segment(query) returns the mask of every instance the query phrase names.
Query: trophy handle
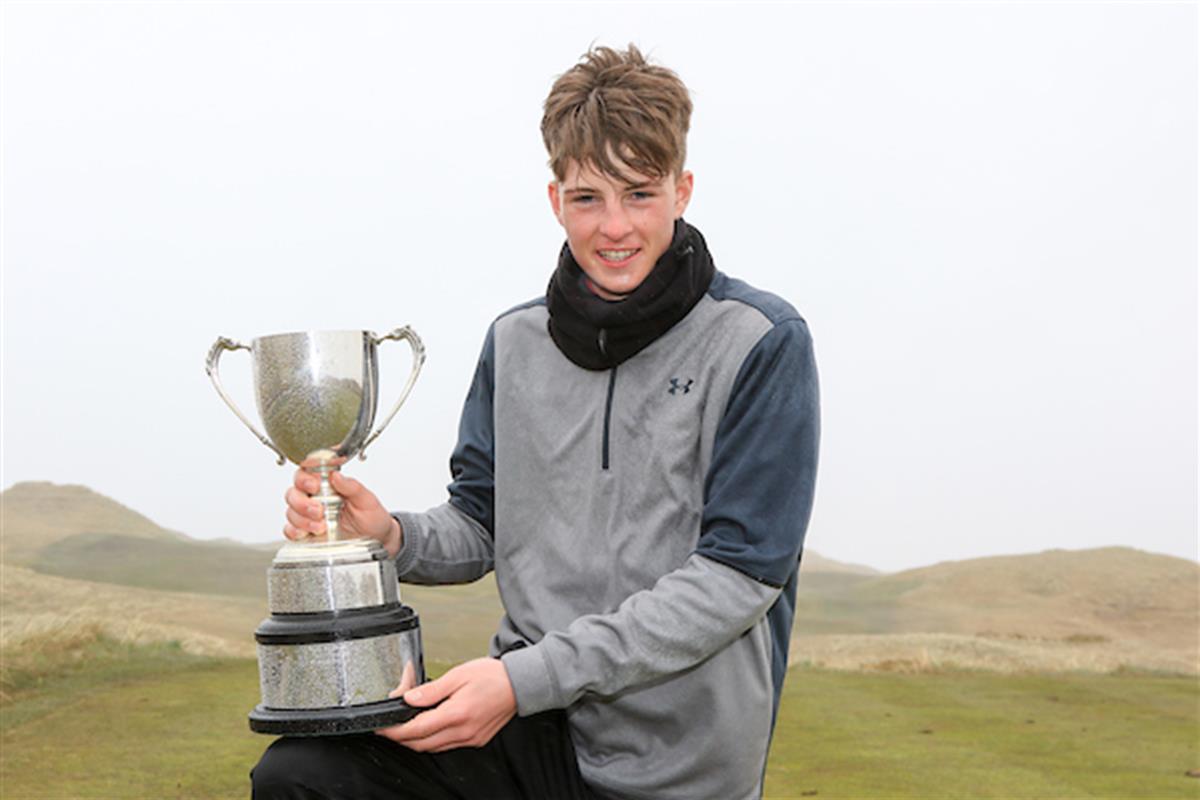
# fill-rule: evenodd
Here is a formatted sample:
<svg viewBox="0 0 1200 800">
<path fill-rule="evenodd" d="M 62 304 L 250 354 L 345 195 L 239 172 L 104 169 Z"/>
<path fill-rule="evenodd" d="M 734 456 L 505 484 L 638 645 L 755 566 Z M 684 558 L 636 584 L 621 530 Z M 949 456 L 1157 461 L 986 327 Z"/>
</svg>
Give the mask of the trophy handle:
<svg viewBox="0 0 1200 800">
<path fill-rule="evenodd" d="M 396 414 L 410 393 L 423 365 L 425 358 L 425 348 L 419 336 L 408 325 L 395 329 L 388 334 L 378 337 L 372 336 L 373 343 L 377 346 L 387 340 L 404 340 L 408 342 L 412 351 L 413 361 L 412 371 L 398 399 L 386 417 L 380 425 L 364 442 L 359 452 L 359 460 L 365 459 L 365 450 L 384 430 Z"/>
<path fill-rule="evenodd" d="M 206 372 L 219 395 L 235 414 L 255 435 L 261 442 L 277 454 L 277 464 L 282 465 L 286 460 L 284 455 L 268 438 L 258 431 L 248 418 L 244 415 L 224 389 L 219 378 L 219 361 L 223 351 L 228 350 L 252 350 L 248 346 L 220 336 L 211 348 L 206 359 Z"/>
</svg>

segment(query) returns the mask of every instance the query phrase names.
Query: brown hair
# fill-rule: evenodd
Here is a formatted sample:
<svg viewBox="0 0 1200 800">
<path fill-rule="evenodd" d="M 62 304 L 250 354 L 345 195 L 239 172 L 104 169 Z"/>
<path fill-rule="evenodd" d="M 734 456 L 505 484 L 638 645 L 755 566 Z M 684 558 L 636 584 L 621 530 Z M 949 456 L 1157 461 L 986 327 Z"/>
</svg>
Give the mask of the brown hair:
<svg viewBox="0 0 1200 800">
<path fill-rule="evenodd" d="M 592 47 L 578 63 L 556 80 L 545 102 L 541 130 L 555 178 L 561 182 L 571 161 L 594 166 L 599 172 L 622 181 L 629 178 L 624 168 L 658 179 L 682 171 L 686 155 L 686 140 L 692 107 L 687 88 L 674 72 L 664 67 L 651 65 L 632 43 L 623 53 L 607 47 Z"/>
</svg>

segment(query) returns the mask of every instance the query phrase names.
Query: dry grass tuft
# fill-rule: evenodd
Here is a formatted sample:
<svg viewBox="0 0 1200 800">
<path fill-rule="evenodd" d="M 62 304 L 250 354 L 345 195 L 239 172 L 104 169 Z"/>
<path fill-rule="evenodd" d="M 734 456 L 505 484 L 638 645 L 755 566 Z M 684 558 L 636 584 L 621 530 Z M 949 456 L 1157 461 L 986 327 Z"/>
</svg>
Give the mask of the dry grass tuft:
<svg viewBox="0 0 1200 800">
<path fill-rule="evenodd" d="M 81 665 L 92 666 L 92 660 L 104 647 L 121 646 L 168 645 L 190 655 L 213 656 L 229 656 L 244 655 L 240 648 L 221 638 L 135 619 L 101 619 L 84 611 L 70 614 L 42 614 L 25 618 L 0 630 L 0 703 L 7 703 L 19 689 L 48 675 L 68 671 Z"/>
<path fill-rule="evenodd" d="M 234 656 L 245 655 L 244 648 L 226 639 L 175 626 L 152 622 L 136 616 L 130 618 L 100 617 L 85 609 L 67 614 L 41 614 L 23 618 L 18 623 L 0 628 L 0 649 L 7 657 L 13 653 L 50 656 L 77 650 L 104 637 L 125 644 L 141 645 L 169 641 L 177 642 L 184 651 L 197 655 L 216 656 Z"/>
<path fill-rule="evenodd" d="M 254 651 L 253 630 L 265 614 L 264 601 L 141 589 L 43 575 L 24 568 L 0 565 L 0 602 L 5 610 L 0 619 L 0 646 L 5 660 L 39 648 L 70 647 L 71 642 L 102 635 L 121 643 L 138 644 L 177 641 L 185 652 L 201 655 L 253 657 Z"/>
<path fill-rule="evenodd" d="M 1087 644 L 1102 643 L 1111 641 L 1109 637 L 1101 635 L 1091 634 L 1072 634 L 1063 638 L 1062 641 L 1073 644 Z"/>
<path fill-rule="evenodd" d="M 1137 671 L 1190 675 L 1200 674 L 1200 657 L 1193 653 L 1147 647 L 1144 642 L 1117 642 L 1101 637 L 1069 636 L 1064 639 L 1044 639 L 1029 637 L 1002 637 L 929 633 L 925 634 L 804 636 L 793 642 L 790 662 L 833 670 L 924 673 L 955 669 L 983 670 L 1002 673 L 1063 672 L 1107 673 Z"/>
</svg>

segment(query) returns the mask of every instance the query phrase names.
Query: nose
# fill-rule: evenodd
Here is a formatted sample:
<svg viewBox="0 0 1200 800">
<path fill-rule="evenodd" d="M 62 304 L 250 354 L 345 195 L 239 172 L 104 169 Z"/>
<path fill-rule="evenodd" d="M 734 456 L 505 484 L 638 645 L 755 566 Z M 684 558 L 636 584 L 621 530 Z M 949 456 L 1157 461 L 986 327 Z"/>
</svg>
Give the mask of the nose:
<svg viewBox="0 0 1200 800">
<path fill-rule="evenodd" d="M 618 242 L 630 233 L 633 227 L 627 211 L 621 203 L 607 204 L 600 229 L 603 236 L 613 242 Z"/>
</svg>

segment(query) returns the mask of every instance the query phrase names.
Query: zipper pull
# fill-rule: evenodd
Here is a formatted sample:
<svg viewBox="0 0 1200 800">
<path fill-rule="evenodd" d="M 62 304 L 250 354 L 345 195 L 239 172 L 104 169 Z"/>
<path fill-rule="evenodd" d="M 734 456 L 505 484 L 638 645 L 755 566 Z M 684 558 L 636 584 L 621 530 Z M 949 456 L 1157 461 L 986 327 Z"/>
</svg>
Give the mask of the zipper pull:
<svg viewBox="0 0 1200 800">
<path fill-rule="evenodd" d="M 597 342 L 601 355 L 606 357 L 608 356 L 606 344 L 607 344 L 607 333 L 606 329 L 600 329 L 597 338 Z"/>
</svg>

